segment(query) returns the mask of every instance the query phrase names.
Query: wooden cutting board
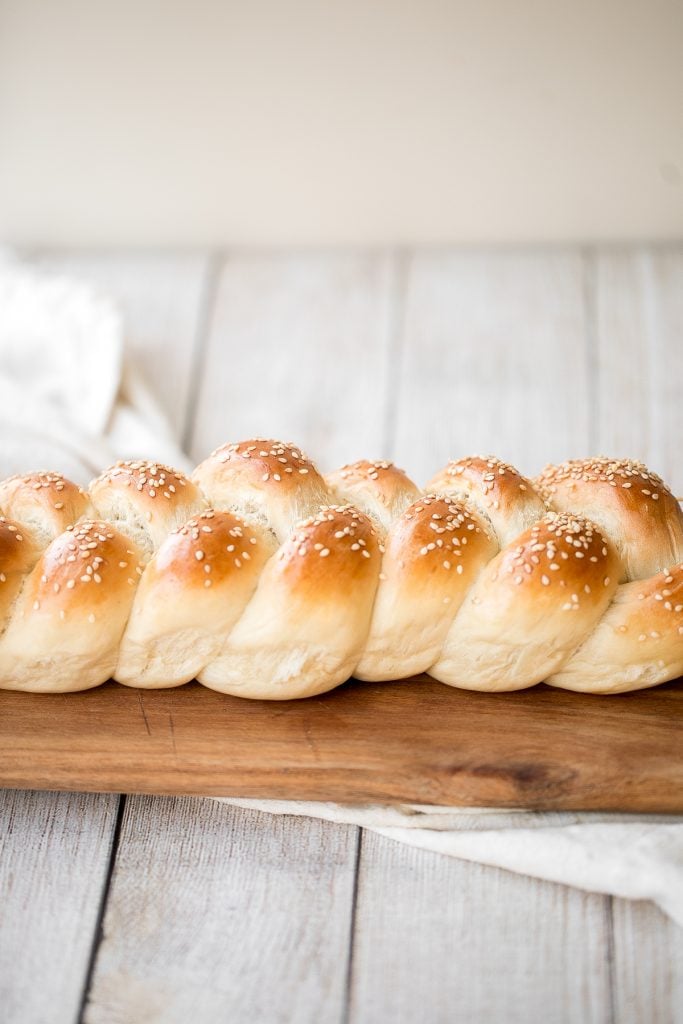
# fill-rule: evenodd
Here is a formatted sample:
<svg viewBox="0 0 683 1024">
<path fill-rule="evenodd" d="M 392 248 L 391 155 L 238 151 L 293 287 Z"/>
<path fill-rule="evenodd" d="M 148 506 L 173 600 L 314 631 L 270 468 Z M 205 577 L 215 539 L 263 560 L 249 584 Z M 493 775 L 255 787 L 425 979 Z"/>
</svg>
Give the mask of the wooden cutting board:
<svg viewBox="0 0 683 1024">
<path fill-rule="evenodd" d="M 322 800 L 350 803 L 398 802 L 553 809 L 683 812 L 683 679 L 652 690 L 610 697 L 568 693 L 543 686 L 510 694 L 488 694 L 454 690 L 422 676 L 401 682 L 378 684 L 352 682 L 322 697 L 286 702 L 249 701 L 218 694 L 195 683 L 173 690 L 141 691 L 110 683 L 82 694 L 38 695 L 0 691 L 0 785 L 7 787 Z"/>
</svg>

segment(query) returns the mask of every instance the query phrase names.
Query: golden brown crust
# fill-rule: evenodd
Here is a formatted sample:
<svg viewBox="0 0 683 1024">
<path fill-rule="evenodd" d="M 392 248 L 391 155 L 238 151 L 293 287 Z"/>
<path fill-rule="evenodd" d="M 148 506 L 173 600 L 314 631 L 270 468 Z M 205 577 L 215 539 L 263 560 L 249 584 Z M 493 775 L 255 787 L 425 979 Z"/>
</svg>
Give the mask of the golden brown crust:
<svg viewBox="0 0 683 1024">
<path fill-rule="evenodd" d="M 346 465 L 326 477 L 326 481 L 336 500 L 339 504 L 352 503 L 370 517 L 385 532 L 407 506 L 419 497 L 419 490 L 403 471 L 390 462 L 382 460 L 378 461 L 361 460 L 352 464 Z"/>
<path fill-rule="evenodd" d="M 683 565 L 677 565 L 645 580 L 626 583 L 618 588 L 614 600 L 593 632 L 589 634 L 566 665 L 547 680 L 550 685 L 571 690 L 600 693 L 618 693 L 655 685 L 683 674 Z"/>
<path fill-rule="evenodd" d="M 579 516 L 550 513 L 496 556 L 479 577 L 462 606 L 450 630 L 440 658 L 430 671 L 438 680 L 464 688 L 490 690 L 511 690 L 535 685 L 564 664 L 606 610 L 615 592 L 621 567 L 617 553 L 593 524 Z"/>
<path fill-rule="evenodd" d="M 642 579 L 683 560 L 683 515 L 678 503 L 661 479 L 641 463 L 629 460 L 615 460 L 601 457 L 592 459 L 574 460 L 546 467 L 536 480 L 537 485 L 550 507 L 558 511 L 572 511 L 590 518 L 603 529 L 619 551 L 624 562 L 624 579 Z"/>
<path fill-rule="evenodd" d="M 483 568 L 498 550 L 497 543 L 487 532 L 482 522 L 461 503 L 447 496 L 424 495 L 410 506 L 396 522 L 386 538 L 386 550 L 369 634 L 361 661 L 354 674 L 359 678 L 373 680 L 391 679 L 426 671 L 437 658 L 449 627 L 464 597 Z"/>
<path fill-rule="evenodd" d="M 68 615 L 71 622 L 73 614 L 94 622 L 100 611 L 108 608 L 115 597 L 119 595 L 131 603 L 143 569 L 139 552 L 127 537 L 116 530 L 106 521 L 85 520 L 61 534 L 45 550 L 36 568 L 27 581 L 22 600 L 26 608 L 47 613 L 55 612 L 63 619 Z"/>
<path fill-rule="evenodd" d="M 286 580 L 287 586 L 298 592 L 304 600 L 311 598 L 322 599 L 331 594 L 338 596 L 340 585 L 353 585 L 367 578 L 376 578 L 379 572 L 381 545 L 377 534 L 368 517 L 352 506 L 324 506 L 312 517 L 299 523 L 291 537 L 282 545 L 275 558 L 275 570 Z"/>
<path fill-rule="evenodd" d="M 275 550 L 275 539 L 270 531 L 246 523 L 231 512 L 208 510 L 190 520 L 167 538 L 145 568 L 136 596 L 130 620 L 122 641 L 115 677 L 125 684 L 147 687 L 179 685 L 193 678 L 220 654 L 223 643 L 254 593 L 264 566 Z"/>
<path fill-rule="evenodd" d="M 452 685 L 483 690 L 515 690 L 546 678 L 554 686 L 605 693 L 656 685 L 683 671 L 683 514 L 663 482 L 639 463 L 603 459 L 579 460 L 544 470 L 537 489 L 513 468 L 497 459 L 474 457 L 451 463 L 433 481 L 434 493 L 421 495 L 403 472 L 387 462 L 359 461 L 323 478 L 297 447 L 259 439 L 219 448 L 196 470 L 194 482 L 155 462 L 118 463 L 91 485 L 98 520 L 93 520 L 88 495 L 55 473 L 15 477 L 0 484 L 0 507 L 11 508 L 22 524 L 0 517 L 0 681 L 7 688 L 59 691 L 95 686 L 114 672 L 124 684 L 154 687 L 177 685 L 193 677 L 224 692 L 269 699 L 299 698 L 328 690 L 352 675 L 380 681 L 425 671 Z M 331 503 L 334 493 L 352 499 L 355 505 Z M 201 486 L 218 507 L 209 509 Z M 40 558 L 39 547 L 57 533 Z M 617 583 L 642 574 L 642 582 Z"/>
<path fill-rule="evenodd" d="M 6 627 L 8 615 L 24 581 L 24 577 L 33 568 L 40 554 L 40 548 L 31 532 L 19 523 L 0 516 L 0 635 Z"/>
<path fill-rule="evenodd" d="M 578 611 L 586 595 L 609 588 L 612 593 L 616 587 L 621 570 L 618 556 L 601 532 L 588 519 L 568 514 L 550 513 L 500 553 L 483 574 L 482 581 L 497 581 L 510 588 L 514 600 L 519 600 L 521 594 L 539 602 L 539 611 L 547 603 L 553 604 L 558 587 L 564 593 L 564 600 L 572 603 L 565 610 Z"/>
<path fill-rule="evenodd" d="M 330 502 L 330 495 L 324 481 L 313 464 L 297 447 L 274 440 L 252 439 L 239 443 L 226 444 L 218 448 L 196 468 L 192 478 L 214 508 L 234 511 L 246 519 L 254 519 L 271 528 L 282 542 L 298 520 L 312 514 L 320 506 Z"/>
<path fill-rule="evenodd" d="M 217 585 L 245 569 L 250 570 L 249 562 L 263 562 L 264 533 L 232 513 L 224 511 L 206 510 L 171 533 L 160 548 L 145 574 L 155 577 L 160 584 L 192 589 L 197 587 L 207 589 L 212 585 Z M 272 543 L 268 549 L 268 555 L 272 554 Z"/>
<path fill-rule="evenodd" d="M 466 501 L 488 520 L 502 547 L 539 519 L 546 510 L 543 502 L 530 481 L 524 477 L 512 466 L 493 456 L 473 456 L 451 462 L 431 480 L 427 487 L 429 491 L 447 494 Z"/>
<path fill-rule="evenodd" d="M 58 473 L 37 472 L 21 476 L 15 475 L 0 482 L 0 507 L 5 515 L 32 528 L 37 539 L 41 540 L 44 545 L 80 519 L 93 514 L 93 510 L 87 493 L 74 483 Z"/>
<path fill-rule="evenodd" d="M 199 678 L 206 685 L 223 692 L 263 699 L 293 699 L 324 692 L 346 680 L 358 663 L 368 630 L 380 564 L 380 545 L 369 519 L 351 506 L 322 508 L 315 516 L 298 524 L 291 536 L 264 568 L 256 593 L 227 640 L 221 656 L 206 667 Z"/>
<path fill-rule="evenodd" d="M 426 582 L 444 574 L 460 575 L 469 573 L 470 563 L 481 564 L 481 558 L 486 556 L 486 562 L 496 553 L 496 547 L 482 521 L 464 504 L 451 497 L 427 493 L 410 505 L 397 522 L 386 541 L 385 569 L 390 561 L 414 581 Z"/>
<path fill-rule="evenodd" d="M 0 645 L 0 674 L 5 688 L 41 692 L 62 692 L 85 689 L 98 685 L 110 677 L 115 667 L 122 635 L 132 604 L 141 569 L 139 553 L 129 539 L 117 531 L 107 522 L 85 520 L 63 533 L 50 544 L 28 576 Z"/>
<path fill-rule="evenodd" d="M 119 461 L 103 473 L 91 484 L 90 495 L 98 516 L 111 522 L 135 541 L 148 558 L 172 530 L 206 507 L 206 503 L 196 486 L 180 472 L 159 463 L 140 461 Z"/>
</svg>

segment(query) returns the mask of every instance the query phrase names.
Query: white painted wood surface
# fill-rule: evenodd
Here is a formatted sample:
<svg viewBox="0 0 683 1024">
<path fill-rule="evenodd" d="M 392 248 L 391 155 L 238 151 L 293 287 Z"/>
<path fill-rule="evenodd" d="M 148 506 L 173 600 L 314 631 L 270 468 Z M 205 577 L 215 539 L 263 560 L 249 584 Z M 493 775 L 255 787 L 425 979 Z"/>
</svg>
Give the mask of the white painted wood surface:
<svg viewBox="0 0 683 1024">
<path fill-rule="evenodd" d="M 609 1019 L 609 970 L 607 958 L 607 899 L 423 851 L 365 832 L 361 849 L 351 995 L 351 1020 L 363 1024 L 386 1020 L 402 1024 L 423 1020 L 438 1024 L 473 1021 L 518 1024 L 541 1020 L 547 1024 L 601 1024 Z"/>
<path fill-rule="evenodd" d="M 597 448 L 611 454 L 641 458 L 664 477 L 678 495 L 683 495 L 683 460 L 681 456 L 683 433 L 683 403 L 680 398 L 683 379 L 683 247 L 663 247 L 604 251 L 597 253 L 592 263 L 594 273 L 597 416 Z"/>
<path fill-rule="evenodd" d="M 322 254 L 288 255 L 234 255 L 227 258 L 220 277 L 202 373 L 191 452 L 198 460 L 227 439 L 267 435 L 293 441 L 311 453 L 324 471 L 362 457 L 378 457 L 384 434 L 396 285 L 395 259 L 376 254 Z"/>
<path fill-rule="evenodd" d="M 398 362 L 395 444 L 391 454 L 422 482 L 452 458 L 473 453 L 496 454 L 533 476 L 546 462 L 588 453 L 589 398 L 588 366 L 582 262 L 577 250 L 513 251 L 492 252 L 418 253 L 409 262 L 405 283 Z"/>
<path fill-rule="evenodd" d="M 6 794 L 1 803 L 0 1004 L 14 1021 L 72 1022 L 87 985 L 86 1021 L 104 1022 L 246 1019 L 253 1021 L 527 1021 L 681 1022 L 683 933 L 649 905 L 630 904 L 431 855 L 364 832 L 356 871 L 358 831 L 301 819 L 282 820 L 195 801 L 130 798 L 108 877 L 108 853 L 114 834 L 113 798 Z M 679 453 L 683 318 L 683 247 L 657 249 L 360 253 L 231 253 L 222 264 L 210 255 L 43 254 L 41 263 L 87 276 L 118 298 L 127 314 L 132 341 L 149 379 L 197 459 L 218 443 L 254 432 L 291 436 L 327 468 L 363 455 L 392 455 L 422 482 L 451 455 L 491 449 L 532 472 L 545 461 L 597 449 L 645 457 L 683 491 Z M 98 934 L 99 901 L 104 903 L 104 937 Z"/>
<path fill-rule="evenodd" d="M 344 1005 L 357 830 L 316 820 L 280 817 L 232 808 L 209 801 L 133 797 L 128 801 L 94 982 L 85 1018 L 88 1024 L 147 1021 L 182 1024 L 192 1021 L 279 1021 L 316 1022 L 336 1018 Z"/>
<path fill-rule="evenodd" d="M 14 1021 L 29 1024 L 67 1024 L 77 1019 L 92 949 L 96 942 L 101 896 L 107 873 L 119 797 L 87 794 L 0 792 L 0 1019 L 7 1024 Z"/>
<path fill-rule="evenodd" d="M 681 1024 L 683 1020 L 683 929 L 677 926 L 651 903 L 639 901 L 613 900 L 613 976 L 614 1020 L 631 1022 L 656 1021 L 665 1024 Z"/>
</svg>

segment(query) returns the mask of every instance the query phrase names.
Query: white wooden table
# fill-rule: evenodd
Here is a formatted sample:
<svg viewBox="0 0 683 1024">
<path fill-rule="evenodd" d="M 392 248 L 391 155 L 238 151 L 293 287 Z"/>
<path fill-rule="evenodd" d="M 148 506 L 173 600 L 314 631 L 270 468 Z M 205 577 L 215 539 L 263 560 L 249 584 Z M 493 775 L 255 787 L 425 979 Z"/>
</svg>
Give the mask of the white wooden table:
<svg viewBox="0 0 683 1024">
<path fill-rule="evenodd" d="M 6 792 L 0 794 L 0 1017 L 5 1024 L 283 1022 L 395 1024 L 402 1022 L 564 1022 L 612 1024 L 683 1021 L 683 933 L 651 905 L 599 896 L 417 851 L 354 828 L 243 811 L 202 800 Z M 35 262 L 94 280 L 119 300 L 128 318 L 130 344 L 185 444 L 197 461 L 221 441 L 262 434 L 296 440 L 326 469 L 361 456 L 394 458 L 421 482 L 453 455 L 491 450 L 532 473 L 546 461 L 601 452 L 642 457 L 683 493 L 683 246 L 662 248 L 281 253 L 33 254 Z"/>
</svg>

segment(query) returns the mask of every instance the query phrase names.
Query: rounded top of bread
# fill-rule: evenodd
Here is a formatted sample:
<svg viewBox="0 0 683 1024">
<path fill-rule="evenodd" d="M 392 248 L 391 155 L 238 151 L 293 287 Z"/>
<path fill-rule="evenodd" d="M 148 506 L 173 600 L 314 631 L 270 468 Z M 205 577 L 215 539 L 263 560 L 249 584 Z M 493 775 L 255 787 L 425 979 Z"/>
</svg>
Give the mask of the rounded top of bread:
<svg viewBox="0 0 683 1024">
<path fill-rule="evenodd" d="M 288 540 L 282 545 L 274 559 L 274 568 L 285 577 L 289 586 L 297 589 L 300 595 L 314 600 L 332 593 L 337 597 L 344 585 L 365 577 L 370 573 L 377 577 L 379 573 L 380 558 L 383 548 L 369 518 L 354 506 L 323 506 L 315 515 L 298 523 Z"/>
<path fill-rule="evenodd" d="M 233 511 L 247 519 L 253 519 L 271 528 L 282 542 L 297 521 L 314 513 L 317 508 L 330 502 L 330 494 L 323 479 L 314 465 L 298 447 L 275 440 L 252 439 L 238 443 L 226 444 L 218 448 L 195 469 L 192 478 L 214 508 Z"/>
<path fill-rule="evenodd" d="M 451 462 L 430 481 L 426 489 L 439 493 L 446 493 L 465 501 L 478 511 L 491 526 L 501 546 L 505 546 L 542 516 L 547 509 L 530 480 L 522 476 L 514 467 L 494 456 L 472 456 Z"/>
<path fill-rule="evenodd" d="M 354 463 L 346 465 L 326 476 L 326 481 L 337 499 L 354 504 L 371 517 L 385 533 L 411 502 L 419 497 L 420 491 L 404 472 L 392 463 L 384 460 L 360 460 Z"/>
<path fill-rule="evenodd" d="M 558 511 L 571 511 L 588 517 L 603 529 L 619 552 L 624 563 L 623 579 L 642 579 L 683 560 L 683 514 L 677 501 L 661 479 L 640 462 L 600 457 L 591 459 L 578 459 L 546 467 L 536 480 L 537 487 L 551 508 Z"/>
<path fill-rule="evenodd" d="M 98 516 L 108 520 L 134 540 L 148 559 L 172 530 L 186 522 L 190 517 L 206 507 L 206 502 L 197 487 L 179 471 L 156 462 L 139 461 L 120 461 L 102 473 L 90 486 L 91 499 Z"/>
<path fill-rule="evenodd" d="M 31 527 L 38 542 L 45 546 L 66 528 L 85 516 L 92 514 L 93 510 L 87 493 L 79 486 L 58 473 L 46 472 L 36 472 L 24 475 L 14 475 L 0 482 L 0 508 L 4 514 Z"/>
</svg>

